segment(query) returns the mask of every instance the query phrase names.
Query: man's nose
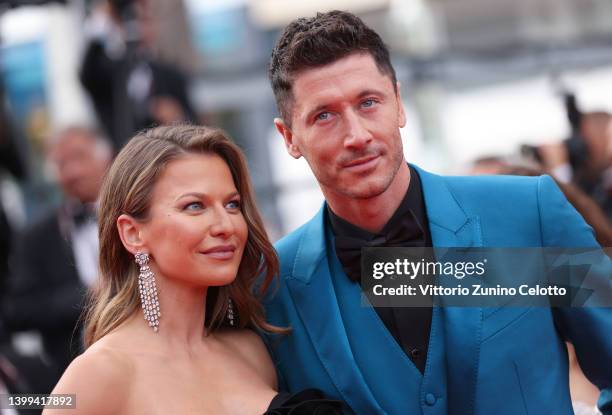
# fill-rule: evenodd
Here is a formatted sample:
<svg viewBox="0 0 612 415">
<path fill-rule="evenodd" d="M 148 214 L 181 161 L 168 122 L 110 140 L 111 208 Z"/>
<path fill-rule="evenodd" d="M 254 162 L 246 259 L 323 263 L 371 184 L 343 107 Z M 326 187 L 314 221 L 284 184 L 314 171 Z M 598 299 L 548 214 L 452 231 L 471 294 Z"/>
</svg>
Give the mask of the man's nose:
<svg viewBox="0 0 612 415">
<path fill-rule="evenodd" d="M 350 109 L 345 115 L 346 136 L 344 142 L 344 147 L 361 148 L 372 140 L 372 136 L 365 124 L 365 121 L 357 114 Z"/>
</svg>

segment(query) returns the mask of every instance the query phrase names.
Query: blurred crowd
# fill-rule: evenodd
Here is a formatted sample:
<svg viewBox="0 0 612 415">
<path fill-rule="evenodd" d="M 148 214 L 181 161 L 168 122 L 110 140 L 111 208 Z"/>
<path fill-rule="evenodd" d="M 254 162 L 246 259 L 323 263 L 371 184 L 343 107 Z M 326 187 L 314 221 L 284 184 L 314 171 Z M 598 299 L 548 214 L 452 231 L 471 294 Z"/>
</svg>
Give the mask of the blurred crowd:
<svg viewBox="0 0 612 415">
<path fill-rule="evenodd" d="M 566 93 L 564 98 L 568 121 L 571 128 L 570 136 L 560 141 L 539 146 L 524 146 L 511 156 L 492 155 L 475 160 L 470 170 L 470 174 L 505 174 L 534 176 L 548 173 L 555 179 L 567 198 L 593 228 L 598 242 L 605 247 L 612 247 L 612 114 L 601 111 L 584 113 L 579 108 L 574 95 Z"/>
<path fill-rule="evenodd" d="M 188 79 L 179 69 L 157 60 L 150 47 L 155 31 L 145 1 L 110 0 L 101 2 L 92 12 L 86 25 L 87 42 L 80 68 L 80 79 L 91 100 L 97 116 L 97 126 L 75 124 L 50 134 L 45 141 L 45 160 L 53 169 L 62 198 L 58 206 L 43 217 L 23 228 L 12 222 L 3 205 L 0 191 L 0 391 L 49 393 L 68 363 L 82 350 L 79 324 L 87 289 L 96 282 L 98 245 L 96 222 L 96 201 L 102 178 L 114 155 L 134 132 L 149 126 L 187 121 L 196 122 L 197 118 L 188 97 Z M 564 97 L 571 134 L 555 143 L 538 146 L 525 146 L 512 155 L 492 155 L 475 160 L 469 174 L 552 175 L 569 200 L 593 228 L 600 245 L 612 247 L 612 115 L 605 112 L 582 112 L 574 96 L 568 92 Z M 16 140 L 0 84 L 0 175 L 9 174 L 19 181 L 26 177 L 27 164 Z M 23 333 L 33 334 L 40 347 L 32 349 Z M 588 387 L 584 393 L 583 400 L 592 399 L 592 391 Z"/>
<path fill-rule="evenodd" d="M 58 206 L 25 227 L 12 223 L 3 206 L 0 191 L 0 393 L 49 393 L 71 360 L 82 352 L 81 316 L 88 289 L 96 282 L 98 263 L 98 241 L 96 217 L 96 201 L 103 177 L 114 155 L 135 132 L 150 126 L 195 121 L 195 115 L 188 97 L 188 79 L 178 68 L 160 61 L 151 53 L 151 43 L 155 30 L 146 1 L 109 0 L 99 2 L 93 9 L 85 25 L 86 43 L 79 72 L 79 78 L 92 103 L 97 119 L 97 125 L 73 124 L 48 134 L 44 142 L 45 163 L 51 170 L 62 196 Z M 19 135 L 12 126 L 11 118 L 4 91 L 0 88 L 0 175 L 9 174 L 18 182 L 26 179 L 28 162 L 19 147 Z"/>
</svg>

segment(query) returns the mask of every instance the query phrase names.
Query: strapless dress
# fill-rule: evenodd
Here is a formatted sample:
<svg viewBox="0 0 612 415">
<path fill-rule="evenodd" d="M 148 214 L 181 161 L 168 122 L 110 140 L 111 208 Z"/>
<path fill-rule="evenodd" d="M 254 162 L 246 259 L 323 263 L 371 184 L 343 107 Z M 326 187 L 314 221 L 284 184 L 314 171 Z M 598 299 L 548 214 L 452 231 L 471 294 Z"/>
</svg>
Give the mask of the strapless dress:
<svg viewBox="0 0 612 415">
<path fill-rule="evenodd" d="M 286 393 L 279 393 L 271 402 L 268 409 L 264 415 L 341 415 L 343 405 L 341 401 L 330 399 L 326 397 L 320 390 L 314 389 L 307 389 L 294 394 Z"/>
</svg>

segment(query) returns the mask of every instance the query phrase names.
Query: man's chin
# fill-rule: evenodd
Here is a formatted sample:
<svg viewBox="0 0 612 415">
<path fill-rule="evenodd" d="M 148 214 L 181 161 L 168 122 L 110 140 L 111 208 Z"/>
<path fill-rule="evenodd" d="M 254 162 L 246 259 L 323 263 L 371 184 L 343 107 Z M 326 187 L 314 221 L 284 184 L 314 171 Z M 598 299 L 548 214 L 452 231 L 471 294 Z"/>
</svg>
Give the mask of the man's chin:
<svg viewBox="0 0 612 415">
<path fill-rule="evenodd" d="M 342 193 L 346 196 L 355 199 L 365 200 L 374 198 L 382 194 L 388 189 L 389 185 L 384 183 L 377 182 L 373 183 L 362 183 L 357 184 L 353 185 L 348 185 L 342 189 Z"/>
</svg>

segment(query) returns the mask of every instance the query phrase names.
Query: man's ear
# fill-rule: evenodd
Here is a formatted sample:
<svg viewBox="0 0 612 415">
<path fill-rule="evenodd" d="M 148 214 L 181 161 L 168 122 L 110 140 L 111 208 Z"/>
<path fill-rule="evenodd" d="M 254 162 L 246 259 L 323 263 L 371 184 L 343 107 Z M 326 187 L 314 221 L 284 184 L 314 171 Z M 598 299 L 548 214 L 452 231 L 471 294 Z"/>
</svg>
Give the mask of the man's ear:
<svg viewBox="0 0 612 415">
<path fill-rule="evenodd" d="M 121 214 L 118 218 L 116 223 L 119 235 L 123 245 L 130 253 L 135 254 L 140 251 L 147 251 L 145 244 L 145 242 L 142 237 L 142 224 L 129 215 L 125 214 Z"/>
<path fill-rule="evenodd" d="M 397 81 L 396 86 L 396 96 L 398 107 L 398 124 L 402 129 L 406 124 L 406 116 L 403 104 L 401 97 L 401 85 L 399 81 Z"/>
<path fill-rule="evenodd" d="M 274 121 L 275 126 L 279 132 L 283 137 L 287 151 L 290 155 L 296 159 L 299 159 L 302 155 L 297 146 L 293 140 L 293 135 L 290 129 L 281 118 L 275 118 Z"/>
</svg>

